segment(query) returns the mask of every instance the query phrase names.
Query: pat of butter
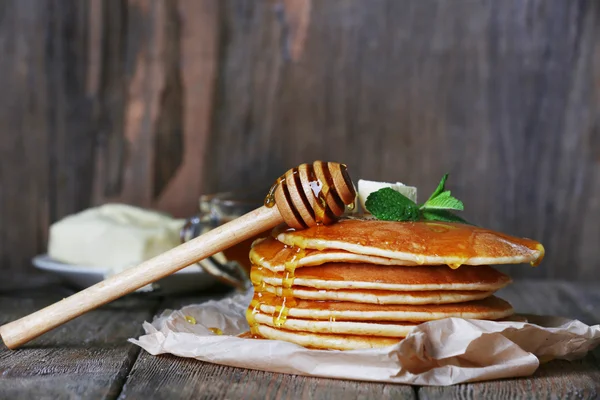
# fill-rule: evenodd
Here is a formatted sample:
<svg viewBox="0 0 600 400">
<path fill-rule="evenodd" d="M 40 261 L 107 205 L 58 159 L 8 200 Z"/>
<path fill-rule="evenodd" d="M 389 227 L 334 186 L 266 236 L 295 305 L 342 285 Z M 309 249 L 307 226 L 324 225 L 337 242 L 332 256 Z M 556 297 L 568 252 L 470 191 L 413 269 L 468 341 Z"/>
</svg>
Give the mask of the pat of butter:
<svg viewBox="0 0 600 400">
<path fill-rule="evenodd" d="M 391 188 L 399 192 L 416 203 L 417 201 L 417 187 L 407 186 L 399 182 L 393 183 L 381 182 L 377 181 L 359 180 L 358 183 L 358 198 L 362 209 L 364 213 L 369 213 L 365 206 L 365 202 L 370 194 L 383 188 Z"/>
<path fill-rule="evenodd" d="M 185 221 L 175 219 L 159 213 L 131 206 L 120 204 L 108 204 L 95 208 L 90 209 L 67 217 L 53 224 L 50 229 L 48 249 L 49 256 L 54 259 L 66 263 L 86 266 L 107 267 L 114 269 L 122 269 L 133 266 L 179 245 L 179 233 Z"/>
</svg>

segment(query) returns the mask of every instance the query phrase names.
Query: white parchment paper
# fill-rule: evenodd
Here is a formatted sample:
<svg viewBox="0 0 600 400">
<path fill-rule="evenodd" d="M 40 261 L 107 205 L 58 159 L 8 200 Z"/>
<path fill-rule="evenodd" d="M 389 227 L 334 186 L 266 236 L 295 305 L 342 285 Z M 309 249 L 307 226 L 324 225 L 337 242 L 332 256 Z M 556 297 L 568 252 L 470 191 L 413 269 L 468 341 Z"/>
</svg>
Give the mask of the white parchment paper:
<svg viewBox="0 0 600 400">
<path fill-rule="evenodd" d="M 167 310 L 151 324 L 144 322 L 145 336 L 129 340 L 154 355 L 168 353 L 218 364 L 267 371 L 332 378 L 424 385 L 442 385 L 530 375 L 537 369 L 540 363 L 554 359 L 576 360 L 600 343 L 600 325 L 589 326 L 579 321 L 556 317 L 527 316 L 528 322 L 499 322 L 450 318 L 421 324 L 406 338 L 396 345 L 379 349 L 344 351 L 312 350 L 284 341 L 247 339 L 235 336 L 249 330 L 244 314 L 251 298 L 251 293 L 195 305 L 190 305 L 176 311 Z M 211 328 L 222 329 L 223 335 L 214 334 Z M 185 316 L 195 318 L 196 324 L 189 323 Z"/>
</svg>

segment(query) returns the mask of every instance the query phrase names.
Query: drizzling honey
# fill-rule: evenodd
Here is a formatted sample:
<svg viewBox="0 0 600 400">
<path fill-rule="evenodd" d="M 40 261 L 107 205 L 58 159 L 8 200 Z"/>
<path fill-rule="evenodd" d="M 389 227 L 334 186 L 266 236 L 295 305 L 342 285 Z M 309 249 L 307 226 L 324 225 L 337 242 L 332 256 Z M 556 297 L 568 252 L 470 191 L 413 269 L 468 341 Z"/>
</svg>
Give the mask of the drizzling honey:
<svg viewBox="0 0 600 400">
<path fill-rule="evenodd" d="M 301 236 L 293 236 L 290 241 L 291 241 L 292 246 L 295 247 L 302 249 L 306 249 L 307 245 L 307 240 L 305 239 Z"/>
<path fill-rule="evenodd" d="M 275 294 L 267 293 L 266 284 L 262 278 L 262 273 L 263 267 L 257 267 L 253 269 L 250 276 L 255 290 L 255 295 L 246 313 L 246 318 L 250 326 L 252 335 L 259 335 L 258 328 L 258 324 L 255 318 L 255 314 L 259 312 L 262 305 L 267 305 L 275 307 L 272 317 L 274 326 L 279 327 L 283 326 L 287 318 L 289 312 L 289 308 L 297 305 L 296 300 L 293 295 L 293 285 L 295 277 L 295 271 L 298 266 L 300 261 L 306 254 L 304 248 L 296 247 L 292 247 L 294 253 L 292 257 L 284 263 L 285 269 L 281 283 L 281 290 Z"/>
<path fill-rule="evenodd" d="M 346 210 L 346 203 L 351 203 L 348 208 L 351 212 L 355 206 L 356 192 L 346 172 L 346 165 L 339 165 L 335 163 L 325 163 L 318 161 L 312 164 L 304 164 L 288 171 L 282 176 L 278 178 L 270 188 L 264 200 L 264 206 L 270 208 L 276 205 L 277 200 L 286 202 L 278 208 L 286 223 L 294 229 L 300 229 L 304 227 L 331 223 Z M 293 287 L 295 276 L 295 271 L 304 255 L 306 246 L 301 239 L 297 243 L 293 243 L 294 255 L 284 264 L 285 268 L 281 283 L 281 288 L 275 291 L 275 295 L 269 293 L 266 283 L 262 278 L 261 267 L 252 270 L 250 276 L 255 291 L 255 295 L 246 312 L 246 318 L 249 324 L 251 336 L 259 336 L 259 325 L 256 320 L 255 315 L 260 312 L 265 312 L 264 304 L 269 306 L 268 311 L 273 310 L 273 325 L 277 327 L 284 325 L 290 308 L 297 304 L 293 294 Z M 337 177 L 334 183 L 332 175 Z M 256 262 L 251 256 L 252 263 Z M 265 303 L 267 296 L 270 300 Z"/>
<path fill-rule="evenodd" d="M 280 300 L 280 304 L 276 307 L 276 311 L 273 315 L 273 324 L 277 327 L 281 327 L 285 322 L 290 307 L 296 306 L 296 301 L 294 297 L 292 288 L 295 277 L 295 271 L 298 266 L 300 261 L 305 255 L 305 251 L 303 248 L 297 247 L 294 254 L 291 259 L 285 263 L 285 273 L 282 279 L 282 287 Z"/>
<path fill-rule="evenodd" d="M 311 166 L 308 170 L 308 174 L 310 181 L 309 185 L 313 194 L 315 199 L 314 208 L 315 220 L 318 225 L 322 224 L 326 221 L 326 217 L 327 207 L 326 197 L 329 193 L 330 189 L 328 184 L 322 181 L 316 177 L 313 167 Z"/>
<path fill-rule="evenodd" d="M 542 244 L 538 243 L 536 246 L 536 250 L 540 251 L 540 257 L 536 260 L 530 263 L 531 266 L 535 267 L 539 265 L 542 261 L 545 255 L 545 250 Z"/>
<path fill-rule="evenodd" d="M 212 327 L 208 329 L 213 333 L 217 335 L 222 335 L 223 333 L 224 332 L 220 329 L 216 327 Z"/>
<path fill-rule="evenodd" d="M 285 183 L 285 178 L 286 177 L 282 176 L 278 178 L 277 179 L 270 188 L 264 200 L 264 206 L 268 208 L 274 207 L 275 203 L 275 192 L 279 184 Z"/>
<path fill-rule="evenodd" d="M 255 316 L 259 311 L 261 303 L 260 298 L 262 297 L 262 293 L 258 292 L 259 293 L 255 293 L 254 297 L 251 302 L 249 307 L 246 312 L 246 319 L 250 327 L 251 334 L 256 336 L 260 336 L 258 328 L 258 324 L 256 321 Z"/>
<path fill-rule="evenodd" d="M 327 181 L 327 178 L 325 181 L 318 179 L 314 173 L 314 170 L 311 170 L 311 179 L 315 181 L 319 182 L 319 186 L 320 190 L 316 191 L 313 189 L 318 205 L 315 209 L 315 217 L 317 224 L 323 224 L 326 220 L 326 215 L 328 207 L 327 202 L 327 197 L 330 196 L 332 182 Z"/>
<path fill-rule="evenodd" d="M 351 213 L 352 212 L 354 211 L 356 207 L 356 203 L 354 202 L 351 203 L 347 205 L 346 206 L 346 210 Z"/>
<path fill-rule="evenodd" d="M 275 311 L 273 315 L 273 324 L 277 327 L 281 327 L 286 322 L 287 316 L 289 312 L 289 308 L 290 304 L 286 304 L 289 297 L 281 297 L 281 303 L 275 306 Z M 289 298 L 293 300 L 293 296 Z"/>
</svg>

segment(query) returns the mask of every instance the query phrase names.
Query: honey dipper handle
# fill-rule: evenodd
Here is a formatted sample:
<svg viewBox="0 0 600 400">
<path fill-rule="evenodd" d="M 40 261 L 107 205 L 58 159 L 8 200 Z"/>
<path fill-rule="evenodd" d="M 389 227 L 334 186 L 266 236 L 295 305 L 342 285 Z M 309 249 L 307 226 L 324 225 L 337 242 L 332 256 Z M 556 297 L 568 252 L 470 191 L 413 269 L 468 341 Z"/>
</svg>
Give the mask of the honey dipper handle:
<svg viewBox="0 0 600 400">
<path fill-rule="evenodd" d="M 232 221 L 214 229 L 158 256 L 146 261 L 135 267 L 124 271 L 43 309 L 0 327 L 0 335 L 8 348 L 14 349 L 47 332 L 89 311 L 123 296 L 205 258 L 261 233 L 283 222 L 277 207 L 268 208 L 263 206 Z"/>
</svg>

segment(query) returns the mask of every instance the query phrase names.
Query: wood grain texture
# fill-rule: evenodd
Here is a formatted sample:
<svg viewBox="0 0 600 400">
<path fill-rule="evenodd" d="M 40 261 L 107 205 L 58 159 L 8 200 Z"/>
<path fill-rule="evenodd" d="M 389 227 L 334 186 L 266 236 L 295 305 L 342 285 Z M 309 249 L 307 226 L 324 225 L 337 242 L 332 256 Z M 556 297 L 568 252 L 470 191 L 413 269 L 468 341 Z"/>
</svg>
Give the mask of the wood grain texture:
<svg viewBox="0 0 600 400">
<path fill-rule="evenodd" d="M 581 360 L 571 362 L 559 360 L 542 364 L 532 377 L 457 385 L 450 387 L 421 387 L 418 391 L 419 398 L 428 399 L 507 399 L 518 398 L 545 399 L 549 398 L 564 399 L 590 399 L 600 397 L 600 350 L 596 349 Z M 589 324 L 600 324 L 600 314 L 598 310 L 598 285 L 583 286 L 553 281 L 547 282 L 525 281 L 513 284 L 499 292 L 499 296 L 511 302 L 517 312 L 547 315 L 558 315 L 578 319 Z"/>
<path fill-rule="evenodd" d="M 206 143 L 209 137 L 212 119 L 214 90 L 216 84 L 217 72 L 219 29 L 218 23 L 220 13 L 219 0 L 177 0 L 178 11 L 177 20 L 180 25 L 180 71 L 183 87 L 183 113 L 182 117 L 184 146 L 181 165 L 172 179 L 165 181 L 165 187 L 155 200 L 154 207 L 174 215 L 188 216 L 198 212 L 198 200 L 203 191 L 203 173 L 205 166 Z M 157 157 L 170 158 L 170 153 L 161 150 Z M 210 165 L 206 168 L 210 172 Z"/>
<path fill-rule="evenodd" d="M 315 378 L 250 370 L 217 365 L 169 355 L 154 356 L 142 351 L 136 362 L 119 398 L 124 399 L 144 398 L 161 399 L 239 399 L 343 399 L 416 399 L 414 388 L 406 385 L 394 385 Z M 194 297 L 167 300 L 159 309 L 177 309 L 189 304 L 196 304 L 206 300 L 206 297 Z"/>
<path fill-rule="evenodd" d="M 3 2 L 0 8 L 0 49 L 3 55 L 0 59 L 0 74 L 3 94 L 0 98 L 0 182 L 0 262 L 1 267 L 27 265 L 29 257 L 45 244 L 46 238 L 46 229 L 51 218 L 49 185 L 51 181 L 49 171 L 51 152 L 47 131 L 48 122 L 47 85 L 45 47 L 39 38 L 47 35 L 46 17 L 48 11 L 46 7 L 38 7 L 35 1 Z"/>
<path fill-rule="evenodd" d="M 348 163 L 352 177 L 403 182 L 418 186 L 423 199 L 446 171 L 451 173 L 449 188 L 466 203 L 465 217 L 479 225 L 537 239 L 547 246 L 547 259 L 539 269 L 512 267 L 507 270 L 515 277 L 598 280 L 600 252 L 600 82 L 600 4 L 593 0 L 454 0 L 369 0 L 256 0 L 48 0 L 41 6 L 35 0 L 4 0 L 0 6 L 0 132 L 0 227 L 0 268 L 14 272 L 24 268 L 32 256 L 45 250 L 49 223 L 97 203 L 117 201 L 155 208 L 182 216 L 196 212 L 199 194 L 227 190 L 265 190 L 278 175 L 301 163 L 321 159 Z"/>
<path fill-rule="evenodd" d="M 45 251 L 50 222 L 91 206 L 107 202 L 122 202 L 155 208 L 185 217 L 197 211 L 201 190 L 204 146 L 208 133 L 216 70 L 218 1 L 122 0 L 104 2 L 96 0 L 50 0 L 41 5 L 36 1 L 6 0 L 0 7 L 0 74 L 0 132 L 0 269 L 32 273 L 30 257 Z"/>
<path fill-rule="evenodd" d="M 2 398 L 36 399 L 91 398 L 100 399 L 115 398 L 120 392 L 127 375 L 139 352 L 139 348 L 127 342 L 127 338 L 139 335 L 141 331 L 141 323 L 151 318 L 156 311 L 158 300 L 140 296 L 132 296 L 120 300 L 83 316 L 45 335 L 18 351 L 10 351 L 3 347 L 0 351 L 0 392 Z M 22 290 L 0 295 L 0 325 L 31 312 L 69 295 L 73 292 L 55 285 L 30 291 Z"/>
<path fill-rule="evenodd" d="M 599 48 L 597 42 L 600 19 L 599 2 L 550 0 L 480 1 L 415 1 L 379 0 L 374 1 L 346 0 L 313 2 L 301 58 L 291 62 L 281 45 L 287 34 L 280 9 L 269 2 L 227 1 L 223 13 L 223 55 L 216 98 L 214 132 L 211 138 L 206 181 L 208 191 L 230 190 L 247 186 L 266 187 L 282 171 L 307 160 L 322 159 L 346 162 L 353 177 L 404 182 L 418 186 L 423 199 L 446 171 L 451 173 L 449 188 L 466 203 L 465 217 L 480 225 L 539 240 L 547 246 L 547 259 L 538 270 L 518 267 L 508 269 L 516 277 L 597 279 L 600 208 L 598 117 Z"/>
<path fill-rule="evenodd" d="M 116 107 L 102 110 L 97 117 L 101 120 L 115 120 L 97 147 L 98 154 L 93 177 L 95 184 L 93 204 L 112 201 L 123 202 L 166 211 L 178 216 L 188 216 L 198 210 L 198 199 L 201 193 L 203 159 L 209 126 L 217 59 L 218 9 L 216 0 L 205 0 L 198 2 L 167 0 L 129 0 L 124 2 L 105 2 L 105 8 L 110 8 L 101 24 L 103 31 L 105 53 L 101 58 L 106 65 L 102 65 L 98 73 L 116 84 L 112 87 L 99 83 L 100 92 L 92 95 L 101 101 L 107 97 Z M 114 10 L 124 22 L 119 40 L 109 40 L 116 35 L 113 28 L 115 16 L 109 13 Z M 97 20 L 98 16 L 92 13 L 90 20 Z"/>
<path fill-rule="evenodd" d="M 216 365 L 168 355 L 164 356 L 152 356 L 142 352 L 136 363 L 119 399 L 138 398 L 167 399 L 177 398 L 182 399 L 236 399 L 240 398 L 261 400 L 267 399 L 415 399 L 416 395 L 412 387 L 405 385 L 396 385 L 314 378 L 249 370 Z"/>
<path fill-rule="evenodd" d="M 174 297 L 158 303 L 159 299 L 141 295 L 127 297 L 84 316 L 40 338 L 25 348 L 12 352 L 0 348 L 0 393 L 3 398 L 41 399 L 72 398 L 127 399 L 148 398 L 157 399 L 188 398 L 227 399 L 231 398 L 284 399 L 307 398 L 311 399 L 438 398 L 474 399 L 545 398 L 596 398 L 600 391 L 600 352 L 596 350 L 582 360 L 573 362 L 555 361 L 545 364 L 531 377 L 443 387 L 416 387 L 312 378 L 225 367 L 172 356 L 151 356 L 125 341 L 141 333 L 141 322 L 161 313 L 164 308 L 177 309 L 186 305 L 224 296 L 228 293 L 223 286 L 216 286 L 202 295 Z M 518 312 L 561 315 L 578 318 L 589 323 L 600 322 L 599 292 L 597 283 L 574 284 L 556 281 L 520 281 L 500 291 L 500 295 L 512 302 Z M 38 286 L 34 289 L 24 289 L 16 286 L 10 290 L 2 289 L 0 296 L 0 324 L 25 314 L 70 294 L 71 290 L 56 286 Z"/>
</svg>

